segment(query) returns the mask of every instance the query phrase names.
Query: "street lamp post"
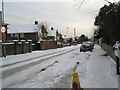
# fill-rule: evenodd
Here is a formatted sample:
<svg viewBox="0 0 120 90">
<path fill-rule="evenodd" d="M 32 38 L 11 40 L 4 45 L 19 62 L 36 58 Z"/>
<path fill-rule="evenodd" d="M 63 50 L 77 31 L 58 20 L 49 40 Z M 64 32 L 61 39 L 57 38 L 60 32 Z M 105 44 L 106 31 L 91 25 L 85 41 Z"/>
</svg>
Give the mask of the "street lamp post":
<svg viewBox="0 0 120 90">
<path fill-rule="evenodd" d="M 76 29 L 74 27 L 74 39 L 76 36 Z"/>
<path fill-rule="evenodd" d="M 67 37 L 68 39 L 68 31 L 69 27 L 67 27 L 67 35 L 66 33 Z"/>
<path fill-rule="evenodd" d="M 2 57 L 2 33 L 0 33 L 0 57 Z M 0 10 L 0 27 L 2 27 L 2 12 Z"/>
<path fill-rule="evenodd" d="M 76 29 L 74 27 L 74 40 L 75 42 L 76 34 Z"/>
</svg>

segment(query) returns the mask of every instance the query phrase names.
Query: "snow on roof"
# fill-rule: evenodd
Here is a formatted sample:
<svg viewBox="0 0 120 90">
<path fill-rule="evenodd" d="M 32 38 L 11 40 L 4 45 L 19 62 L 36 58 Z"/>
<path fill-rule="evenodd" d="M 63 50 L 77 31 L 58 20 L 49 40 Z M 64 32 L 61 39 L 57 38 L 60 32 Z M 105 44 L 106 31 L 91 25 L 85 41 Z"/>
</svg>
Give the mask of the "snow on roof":
<svg viewBox="0 0 120 90">
<path fill-rule="evenodd" d="M 56 37 L 56 31 L 58 30 L 47 30 L 48 34 L 47 36 L 52 36 Z"/>
<path fill-rule="evenodd" d="M 68 39 L 70 38 L 63 35 L 62 38 L 64 39 Z"/>
<path fill-rule="evenodd" d="M 26 33 L 37 32 L 38 30 L 38 26 L 36 25 L 29 24 L 25 25 L 10 25 L 10 27 L 8 29 L 8 33 Z"/>
</svg>

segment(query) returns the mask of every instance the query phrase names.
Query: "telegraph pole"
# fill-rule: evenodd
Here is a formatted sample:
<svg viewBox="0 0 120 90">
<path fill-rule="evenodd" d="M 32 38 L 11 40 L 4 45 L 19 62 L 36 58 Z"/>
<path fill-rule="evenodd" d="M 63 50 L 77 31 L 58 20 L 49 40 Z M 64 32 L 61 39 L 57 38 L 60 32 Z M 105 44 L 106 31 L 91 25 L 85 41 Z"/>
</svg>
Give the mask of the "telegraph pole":
<svg viewBox="0 0 120 90">
<path fill-rule="evenodd" d="M 1 56 L 6 57 L 6 48 L 5 44 L 6 34 L 4 33 L 2 33 L 3 46 L 2 49 L 3 47 L 3 55 Z M 4 4 L 3 0 L 2 1 L 2 26 L 4 26 Z"/>
<path fill-rule="evenodd" d="M 0 57 L 2 57 L 2 33 L 0 31 Z M 0 10 L 0 27 L 2 27 L 2 12 Z"/>
<path fill-rule="evenodd" d="M 3 0 L 2 1 L 2 24 L 4 27 L 4 5 Z"/>
</svg>

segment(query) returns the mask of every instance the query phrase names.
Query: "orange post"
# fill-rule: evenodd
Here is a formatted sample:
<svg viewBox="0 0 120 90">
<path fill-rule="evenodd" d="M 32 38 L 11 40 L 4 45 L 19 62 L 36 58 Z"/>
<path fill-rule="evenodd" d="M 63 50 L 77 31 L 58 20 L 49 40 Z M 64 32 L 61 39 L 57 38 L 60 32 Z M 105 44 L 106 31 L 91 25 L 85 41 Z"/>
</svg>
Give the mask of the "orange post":
<svg viewBox="0 0 120 90">
<path fill-rule="evenodd" d="M 82 90 L 84 89 L 80 87 L 79 77 L 78 73 L 73 73 L 72 76 L 73 74 L 72 85 L 72 90 Z"/>
</svg>

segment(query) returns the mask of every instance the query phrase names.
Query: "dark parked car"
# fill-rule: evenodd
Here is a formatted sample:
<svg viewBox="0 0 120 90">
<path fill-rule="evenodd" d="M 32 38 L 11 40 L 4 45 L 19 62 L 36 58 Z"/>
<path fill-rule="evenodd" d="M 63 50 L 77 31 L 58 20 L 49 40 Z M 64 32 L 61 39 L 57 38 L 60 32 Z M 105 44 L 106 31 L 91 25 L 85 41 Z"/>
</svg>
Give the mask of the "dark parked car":
<svg viewBox="0 0 120 90">
<path fill-rule="evenodd" d="M 91 51 L 91 53 L 94 48 L 94 45 L 91 45 L 91 43 L 86 43 L 88 42 L 81 44 L 80 48 L 80 52 L 85 51 L 83 52 L 87 51 Z"/>
</svg>

